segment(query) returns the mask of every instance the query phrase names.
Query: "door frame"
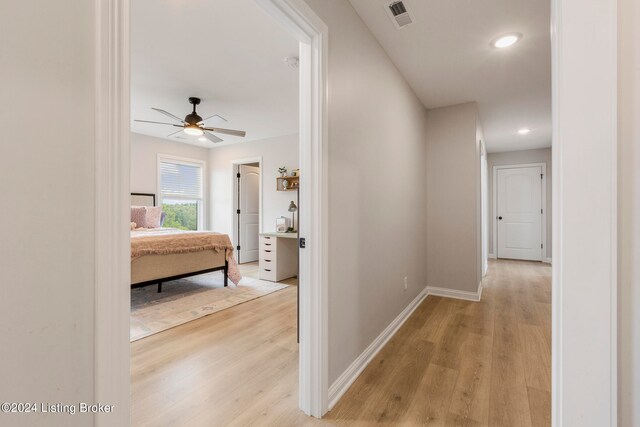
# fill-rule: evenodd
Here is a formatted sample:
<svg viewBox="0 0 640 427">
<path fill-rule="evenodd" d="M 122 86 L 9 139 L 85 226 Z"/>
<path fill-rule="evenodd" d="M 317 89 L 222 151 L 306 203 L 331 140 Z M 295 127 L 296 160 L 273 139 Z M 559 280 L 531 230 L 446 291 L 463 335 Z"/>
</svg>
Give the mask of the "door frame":
<svg viewBox="0 0 640 427">
<path fill-rule="evenodd" d="M 488 216 L 489 208 L 488 192 L 489 176 L 488 155 L 485 144 L 484 139 L 481 137 L 480 142 L 481 157 L 480 155 L 480 201 L 481 207 L 480 211 L 481 225 L 481 271 L 482 277 L 486 276 L 488 270 L 489 248 L 489 240 L 492 238 L 489 235 L 489 220 Z"/>
<path fill-rule="evenodd" d="M 260 169 L 259 190 L 259 233 L 262 233 L 263 229 L 263 174 L 262 172 L 263 156 L 257 156 L 255 157 L 233 160 L 231 162 L 232 192 L 233 203 L 232 204 L 232 229 L 231 238 L 232 244 L 236 249 L 239 244 L 239 236 L 237 235 L 238 225 L 238 216 L 236 212 L 239 206 L 237 187 L 237 179 L 236 175 L 239 165 L 258 163 Z M 238 252 L 238 263 L 240 263 L 240 255 Z"/>
<path fill-rule="evenodd" d="M 94 402 L 107 402 L 118 408 L 115 413 L 94 415 L 95 426 L 130 425 L 130 353 L 129 330 L 130 304 L 130 238 L 129 234 L 130 148 L 130 0 L 94 0 L 95 20 L 95 159 L 95 200 L 94 367 Z M 306 239 L 306 248 L 300 251 L 300 286 L 299 407 L 308 415 L 320 417 L 327 411 L 328 379 L 328 186 L 327 59 L 328 27 L 303 0 L 253 0 L 300 42 L 300 165 L 303 173 L 300 179 L 301 202 L 299 236 Z"/>
<path fill-rule="evenodd" d="M 617 279 L 617 237 L 618 51 L 618 19 L 617 0 L 551 0 L 552 123 L 553 213 L 552 288 L 552 426 L 616 426 L 618 409 L 617 386 L 618 382 Z"/>
<path fill-rule="evenodd" d="M 509 165 L 499 165 L 493 166 L 493 186 L 492 190 L 493 206 L 493 231 L 492 235 L 494 251 L 494 256 L 498 259 L 498 246 L 497 194 L 497 174 L 499 169 L 512 169 L 532 167 L 541 167 L 543 176 L 541 182 L 542 187 L 541 192 L 542 219 L 541 226 L 541 240 L 543 247 L 541 250 L 541 261 L 549 264 L 550 260 L 547 256 L 547 223 L 546 219 L 547 215 L 546 197 L 547 175 L 547 170 L 546 163 L 542 162 L 540 163 L 533 163 Z"/>
</svg>

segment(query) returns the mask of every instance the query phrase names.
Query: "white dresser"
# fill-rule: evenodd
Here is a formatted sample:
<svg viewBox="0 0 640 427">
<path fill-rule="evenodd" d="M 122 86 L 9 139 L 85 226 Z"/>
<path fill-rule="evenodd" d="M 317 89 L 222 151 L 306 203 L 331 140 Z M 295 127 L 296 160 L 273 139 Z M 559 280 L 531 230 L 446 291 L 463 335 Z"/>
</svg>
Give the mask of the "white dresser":
<svg viewBox="0 0 640 427">
<path fill-rule="evenodd" d="M 297 233 L 261 233 L 259 245 L 259 277 L 261 280 L 274 281 L 280 281 L 298 275 L 298 238 Z"/>
</svg>

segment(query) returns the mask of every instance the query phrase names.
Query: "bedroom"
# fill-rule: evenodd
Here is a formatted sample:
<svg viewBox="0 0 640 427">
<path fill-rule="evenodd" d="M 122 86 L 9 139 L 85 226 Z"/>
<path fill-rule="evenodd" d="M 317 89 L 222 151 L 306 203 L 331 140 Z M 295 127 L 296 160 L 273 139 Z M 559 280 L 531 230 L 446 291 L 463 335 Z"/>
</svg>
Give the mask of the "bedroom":
<svg viewBox="0 0 640 427">
<path fill-rule="evenodd" d="M 298 42 L 250 0 L 236 1 L 198 1 L 198 17 L 168 1 L 159 3 L 145 0 L 132 3 L 131 172 L 131 319 L 133 410 L 134 421 L 149 401 L 157 401 L 159 393 L 174 391 L 161 385 L 135 393 L 148 370 L 157 368 L 148 358 L 161 353 L 166 342 L 182 347 L 192 328 L 207 327 L 204 317 L 234 307 L 233 315 L 246 316 L 257 307 L 281 303 L 283 297 L 296 306 L 298 258 L 297 240 L 299 195 L 298 88 Z M 260 344 L 267 353 L 270 345 L 252 335 L 250 326 L 270 311 L 266 308 L 246 323 L 242 332 L 235 326 L 217 326 L 216 333 L 227 332 Z M 292 354 L 296 354 L 296 318 L 287 315 L 285 325 Z M 195 58 L 180 58 L 180 48 L 194 42 L 204 51 Z M 210 344 L 241 348 L 233 339 L 222 338 Z M 269 295 L 273 298 L 264 303 L 253 301 Z M 282 323 L 276 311 L 271 316 Z M 238 305 L 250 301 L 259 305 Z M 210 392 L 224 394 L 221 388 Z"/>
</svg>

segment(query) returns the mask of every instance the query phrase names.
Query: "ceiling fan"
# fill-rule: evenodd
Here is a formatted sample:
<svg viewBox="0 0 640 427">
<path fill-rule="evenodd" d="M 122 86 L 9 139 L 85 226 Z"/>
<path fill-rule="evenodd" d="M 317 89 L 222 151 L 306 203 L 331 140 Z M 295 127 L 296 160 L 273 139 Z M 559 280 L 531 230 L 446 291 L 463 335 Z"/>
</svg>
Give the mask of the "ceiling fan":
<svg viewBox="0 0 640 427">
<path fill-rule="evenodd" d="M 167 125 L 181 128 L 181 129 L 167 136 L 173 136 L 181 132 L 191 136 L 203 136 L 213 143 L 224 141 L 211 132 L 241 137 L 245 137 L 247 132 L 243 131 L 205 126 L 204 122 L 214 117 L 227 121 L 223 117 L 217 114 L 211 116 L 205 119 L 198 115 L 196 111 L 196 106 L 200 104 L 201 99 L 196 97 L 189 97 L 189 103 L 193 105 L 193 111 L 182 119 L 162 109 L 152 107 L 152 109 L 171 118 L 180 122 L 180 124 L 142 120 L 134 120 L 138 122 L 158 124 Z M 200 140 L 204 140 L 202 137 Z"/>
</svg>

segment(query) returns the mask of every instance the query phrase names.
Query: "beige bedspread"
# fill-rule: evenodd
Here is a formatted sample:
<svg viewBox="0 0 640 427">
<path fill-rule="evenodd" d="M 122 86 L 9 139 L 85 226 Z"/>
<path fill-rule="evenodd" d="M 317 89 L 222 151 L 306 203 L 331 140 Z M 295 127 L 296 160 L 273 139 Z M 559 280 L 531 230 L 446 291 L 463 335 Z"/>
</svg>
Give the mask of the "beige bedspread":
<svg viewBox="0 0 640 427">
<path fill-rule="evenodd" d="M 131 260 L 147 255 L 158 255 L 196 252 L 209 250 L 220 251 L 225 251 L 226 260 L 228 261 L 228 275 L 230 280 L 237 285 L 241 279 L 240 273 L 233 255 L 233 247 L 228 235 L 212 232 L 187 231 L 170 228 L 159 228 L 157 229 L 137 229 L 131 231 Z"/>
</svg>

